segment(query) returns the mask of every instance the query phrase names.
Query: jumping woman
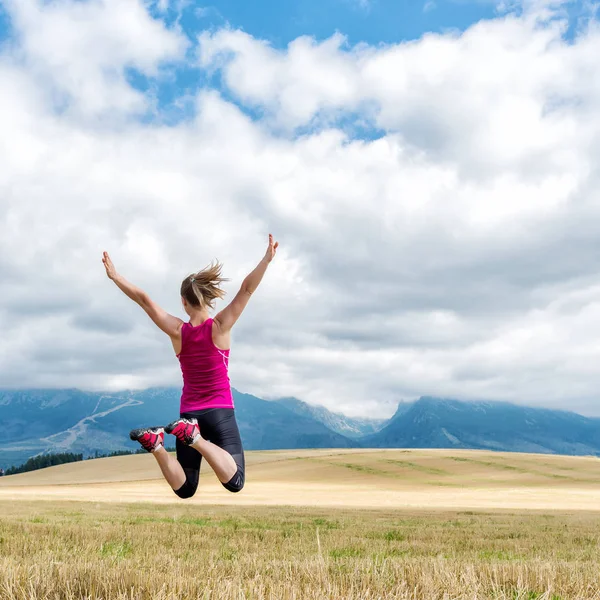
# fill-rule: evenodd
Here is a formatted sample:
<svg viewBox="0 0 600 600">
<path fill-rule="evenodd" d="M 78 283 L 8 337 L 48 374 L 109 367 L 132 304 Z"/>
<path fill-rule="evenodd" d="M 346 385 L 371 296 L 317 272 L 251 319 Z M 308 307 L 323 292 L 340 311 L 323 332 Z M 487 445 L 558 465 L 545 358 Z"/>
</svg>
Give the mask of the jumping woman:
<svg viewBox="0 0 600 600">
<path fill-rule="evenodd" d="M 245 308 L 251 296 L 257 288 L 276 253 L 278 245 L 270 234 L 268 247 L 264 257 L 257 266 L 244 280 L 239 291 L 229 305 L 211 319 L 209 313 L 217 298 L 223 298 L 225 294 L 220 286 L 225 280 L 221 275 L 222 266 L 217 262 L 183 280 L 180 291 L 182 305 L 189 318 L 188 323 L 169 314 L 156 304 L 144 291 L 130 283 L 117 273 L 109 256 L 105 251 L 102 259 L 107 275 L 128 297 L 141 306 L 155 324 L 170 337 L 175 353 L 179 360 L 183 377 L 183 386 L 180 408 L 180 418 L 163 427 L 148 427 L 131 431 L 130 438 L 139 442 L 144 449 L 153 454 L 166 480 L 180 498 L 190 498 L 195 494 L 198 484 L 201 461 L 204 457 L 226 489 L 237 493 L 243 488 L 245 480 L 245 465 L 243 449 L 234 412 L 234 405 L 228 372 L 231 330 Z M 164 449 L 164 432 L 176 436 L 176 460 Z"/>
</svg>

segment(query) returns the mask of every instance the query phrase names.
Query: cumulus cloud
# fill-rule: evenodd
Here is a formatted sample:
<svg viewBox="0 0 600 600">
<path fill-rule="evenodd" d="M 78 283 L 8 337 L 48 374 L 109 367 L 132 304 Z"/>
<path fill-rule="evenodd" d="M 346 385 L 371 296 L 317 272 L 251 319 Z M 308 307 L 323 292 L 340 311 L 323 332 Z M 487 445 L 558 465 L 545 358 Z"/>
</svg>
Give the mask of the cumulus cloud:
<svg viewBox="0 0 600 600">
<path fill-rule="evenodd" d="M 599 173 L 600 27 L 593 17 L 567 41 L 565 16 L 550 3 L 533 3 L 458 31 L 385 46 L 351 45 L 339 34 L 323 41 L 301 36 L 282 50 L 238 30 L 220 29 L 189 40 L 149 14 L 142 0 L 64 1 L 4 0 L 15 33 L 0 52 L 0 272 L 0 376 L 2 385 L 113 388 L 179 383 L 180 375 L 167 340 L 104 276 L 99 254 L 108 248 L 118 268 L 173 313 L 181 314 L 177 292 L 182 277 L 217 257 L 225 262 L 230 294 L 262 254 L 269 230 L 281 240 L 281 251 L 235 332 L 231 377 L 239 389 L 269 398 L 291 395 L 352 414 L 389 415 L 398 401 L 423 394 L 505 400 L 573 409 L 600 415 L 596 401 L 600 298 Z M 199 81 L 220 81 L 217 89 L 200 83 L 193 93 L 193 115 L 166 126 L 152 94 L 131 85 L 131 68 L 158 84 L 180 67 L 199 69 Z M 186 49 L 197 43 L 195 59 Z"/>
<path fill-rule="evenodd" d="M 45 2 L 41 0 L 3 0 L 15 31 L 14 60 L 40 81 L 49 92 L 45 103 L 53 102 L 57 109 L 67 108 L 83 115 L 96 117 L 111 111 L 138 113 L 148 109 L 149 99 L 131 87 L 127 79 L 128 69 L 134 69 L 146 75 L 156 76 L 161 64 L 181 58 L 187 42 L 182 36 L 165 28 L 161 22 L 151 18 L 142 2 L 138 0 L 92 0 L 85 2 Z M 168 3 L 160 2 L 158 7 L 167 9 Z"/>
</svg>

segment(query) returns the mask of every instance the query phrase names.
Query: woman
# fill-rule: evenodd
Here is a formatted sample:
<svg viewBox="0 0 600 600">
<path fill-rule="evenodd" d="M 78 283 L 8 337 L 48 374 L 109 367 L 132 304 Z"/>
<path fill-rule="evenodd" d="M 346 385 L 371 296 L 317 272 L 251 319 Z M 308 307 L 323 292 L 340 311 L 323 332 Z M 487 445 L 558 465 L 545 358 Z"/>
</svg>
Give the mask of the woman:
<svg viewBox="0 0 600 600">
<path fill-rule="evenodd" d="M 220 286 L 225 279 L 221 275 L 221 266 L 218 262 L 184 279 L 180 291 L 183 307 L 190 320 L 186 322 L 165 312 L 144 291 L 130 283 L 117 273 L 109 255 L 104 251 L 103 260 L 107 275 L 126 295 L 141 306 L 156 325 L 169 336 L 182 370 L 183 384 L 179 419 L 164 427 L 152 427 L 133 430 L 130 434 L 131 439 L 139 442 L 142 447 L 153 454 L 166 480 L 180 498 L 190 498 L 196 493 L 202 457 L 206 459 L 225 488 L 232 492 L 238 492 L 243 488 L 245 480 L 245 466 L 243 449 L 234 413 L 234 405 L 228 373 L 230 338 L 231 331 L 263 277 L 278 248 L 270 234 L 268 247 L 264 257 L 253 271 L 245 278 L 239 291 L 230 304 L 213 318 L 208 314 L 216 299 L 225 296 Z M 164 449 L 164 431 L 176 437 L 176 460 Z"/>
</svg>

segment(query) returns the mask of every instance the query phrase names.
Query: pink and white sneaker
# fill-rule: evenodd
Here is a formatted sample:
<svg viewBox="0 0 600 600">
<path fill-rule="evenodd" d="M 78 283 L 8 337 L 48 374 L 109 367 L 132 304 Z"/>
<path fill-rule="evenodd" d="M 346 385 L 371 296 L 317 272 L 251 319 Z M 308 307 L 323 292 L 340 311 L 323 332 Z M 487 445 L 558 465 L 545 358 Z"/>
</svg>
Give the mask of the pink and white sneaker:
<svg viewBox="0 0 600 600">
<path fill-rule="evenodd" d="M 164 446 L 164 427 L 150 427 L 148 428 L 143 428 L 135 429 L 130 432 L 130 439 L 139 442 L 143 448 L 149 452 L 153 452 Z"/>
<path fill-rule="evenodd" d="M 181 418 L 165 426 L 164 430 L 167 433 L 172 434 L 182 443 L 186 445 L 192 445 L 200 436 L 200 432 L 196 418 L 189 419 Z"/>
</svg>

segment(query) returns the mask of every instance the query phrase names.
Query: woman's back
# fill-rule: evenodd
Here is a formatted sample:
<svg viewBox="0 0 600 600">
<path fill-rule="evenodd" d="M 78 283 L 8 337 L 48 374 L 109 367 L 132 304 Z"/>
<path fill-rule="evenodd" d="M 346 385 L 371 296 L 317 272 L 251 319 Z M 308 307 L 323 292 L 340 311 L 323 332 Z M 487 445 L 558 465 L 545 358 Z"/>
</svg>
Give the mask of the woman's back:
<svg viewBox="0 0 600 600">
<path fill-rule="evenodd" d="M 230 351 L 217 348 L 213 341 L 212 333 L 213 327 L 213 318 L 208 318 L 200 325 L 194 326 L 189 323 L 183 323 L 181 330 L 181 351 L 177 356 L 180 362 L 183 378 L 183 387 L 181 399 L 181 413 L 211 408 L 234 408 L 228 369 Z"/>
</svg>

